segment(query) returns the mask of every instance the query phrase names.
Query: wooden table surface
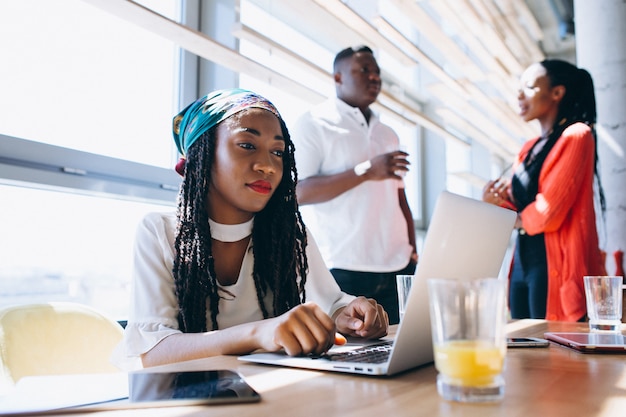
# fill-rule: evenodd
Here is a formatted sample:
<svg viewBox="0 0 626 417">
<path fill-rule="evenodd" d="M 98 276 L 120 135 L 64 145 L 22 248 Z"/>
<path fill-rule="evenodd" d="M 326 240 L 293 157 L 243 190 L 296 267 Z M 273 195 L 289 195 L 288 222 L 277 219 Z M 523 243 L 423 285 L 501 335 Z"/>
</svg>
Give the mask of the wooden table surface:
<svg viewBox="0 0 626 417">
<path fill-rule="evenodd" d="M 243 363 L 230 355 L 168 365 L 160 368 L 180 370 L 233 369 L 241 373 L 251 386 L 262 395 L 260 403 L 199 407 L 201 406 L 98 412 L 97 417 L 148 416 L 182 416 L 186 417 L 205 416 L 290 416 L 340 416 L 345 417 L 448 416 L 481 417 L 496 416 L 519 417 L 538 416 L 626 416 L 626 354 L 583 354 L 552 343 L 549 348 L 517 348 L 508 350 L 504 374 L 506 385 L 505 398 L 500 403 L 480 404 L 464 404 L 445 401 L 439 397 L 436 388 L 436 371 L 433 365 L 428 365 L 391 377 L 355 376 L 345 374 L 291 369 Z M 509 336 L 543 336 L 544 331 L 588 331 L 588 324 L 549 322 L 538 320 L 521 320 L 508 324 Z"/>
</svg>

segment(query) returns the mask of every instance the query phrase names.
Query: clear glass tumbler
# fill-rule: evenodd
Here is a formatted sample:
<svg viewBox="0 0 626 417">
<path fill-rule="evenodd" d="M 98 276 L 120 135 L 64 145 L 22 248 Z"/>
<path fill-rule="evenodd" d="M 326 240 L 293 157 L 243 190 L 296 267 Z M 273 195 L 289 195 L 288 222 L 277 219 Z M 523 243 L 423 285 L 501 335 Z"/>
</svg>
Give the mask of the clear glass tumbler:
<svg viewBox="0 0 626 417">
<path fill-rule="evenodd" d="M 623 285 L 623 276 L 584 276 L 584 282 L 586 298 L 587 312 L 589 320 L 590 331 L 595 332 L 621 332 Z"/>
<path fill-rule="evenodd" d="M 438 371 L 437 384 L 439 394 L 446 400 L 465 402 L 491 402 L 503 399 L 505 383 L 502 375 L 507 347 L 505 330 L 506 320 L 506 284 L 496 278 L 483 279 L 428 279 L 428 284 L 432 333 L 435 361 L 435 365 Z"/>
</svg>

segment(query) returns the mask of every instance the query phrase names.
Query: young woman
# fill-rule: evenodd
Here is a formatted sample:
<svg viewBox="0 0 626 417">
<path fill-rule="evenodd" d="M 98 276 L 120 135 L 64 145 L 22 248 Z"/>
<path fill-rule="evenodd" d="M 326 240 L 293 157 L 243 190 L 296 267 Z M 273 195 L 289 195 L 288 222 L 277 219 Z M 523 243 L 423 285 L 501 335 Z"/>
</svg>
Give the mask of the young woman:
<svg viewBox="0 0 626 417">
<path fill-rule="evenodd" d="M 243 354 L 259 349 L 270 351 L 283 350 L 292 355 L 324 352 L 334 343 L 336 331 L 351 336 L 377 338 L 386 335 L 388 328 L 387 313 L 374 300 L 351 296 L 341 291 L 328 271 L 314 242 L 307 233 L 299 212 L 295 194 L 297 175 L 294 163 L 294 148 L 284 122 L 275 107 L 263 97 L 248 91 L 236 89 L 216 91 L 191 104 L 174 118 L 174 139 L 185 160 L 176 167 L 183 176 L 176 214 L 151 213 L 139 225 L 136 241 L 132 304 L 124 339 L 114 354 L 114 361 L 121 367 L 130 369 L 223 354 Z"/>
<path fill-rule="evenodd" d="M 593 82 L 589 72 L 561 60 L 546 60 L 532 65 L 523 73 L 518 98 L 522 118 L 526 121 L 538 120 L 541 127 L 541 136 L 525 143 L 518 156 L 511 181 L 488 181 L 483 191 L 483 201 L 515 209 L 518 213 L 518 232 L 510 283 L 510 309 L 512 318 L 545 318 L 549 320 L 577 321 L 585 317 L 586 309 L 583 275 L 606 275 L 603 258 L 599 248 L 594 201 L 594 173 L 598 180 L 597 187 L 601 209 L 605 209 L 604 196 L 598 175 L 595 132 L 596 108 Z"/>
</svg>

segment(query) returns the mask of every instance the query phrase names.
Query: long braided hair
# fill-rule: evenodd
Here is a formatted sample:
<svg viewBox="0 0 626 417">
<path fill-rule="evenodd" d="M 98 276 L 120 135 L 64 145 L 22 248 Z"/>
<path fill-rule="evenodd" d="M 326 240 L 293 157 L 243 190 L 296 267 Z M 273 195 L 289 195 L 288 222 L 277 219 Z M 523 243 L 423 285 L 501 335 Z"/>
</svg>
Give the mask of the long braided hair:
<svg viewBox="0 0 626 417">
<path fill-rule="evenodd" d="M 595 151 L 594 172 L 597 182 L 601 210 L 604 214 L 606 207 L 605 197 L 598 168 L 597 137 L 595 129 L 596 117 L 596 104 L 593 81 L 589 72 L 565 61 L 556 59 L 549 59 L 539 62 L 546 70 L 551 87 L 562 85 L 565 87 L 565 93 L 559 104 L 557 116 L 543 148 L 535 155 L 532 150 L 528 154 L 523 167 L 529 175 L 529 183 L 525 186 L 521 185 L 517 176 L 513 176 L 513 191 L 519 212 L 534 199 L 538 189 L 539 174 L 543 163 L 549 152 L 566 128 L 575 123 L 580 122 L 587 124 L 591 129 L 595 145 Z"/>
<path fill-rule="evenodd" d="M 217 124 L 202 134 L 187 152 L 183 178 L 178 197 L 178 221 L 173 272 L 179 307 L 179 328 L 184 332 L 203 332 L 209 330 L 207 324 L 207 306 L 210 311 L 211 330 L 218 330 L 219 301 L 221 297 L 212 256 L 211 233 L 208 213 L 209 187 L 215 154 Z M 282 180 L 266 206 L 255 215 L 251 239 L 254 258 L 253 277 L 256 289 L 258 302 L 264 318 L 280 315 L 306 300 L 305 289 L 308 266 L 305 250 L 308 239 L 295 195 L 295 185 L 297 181 L 297 173 L 294 160 L 294 146 L 284 121 L 279 119 L 285 146 Z M 265 298 L 271 293 L 272 305 L 266 307 Z"/>
</svg>

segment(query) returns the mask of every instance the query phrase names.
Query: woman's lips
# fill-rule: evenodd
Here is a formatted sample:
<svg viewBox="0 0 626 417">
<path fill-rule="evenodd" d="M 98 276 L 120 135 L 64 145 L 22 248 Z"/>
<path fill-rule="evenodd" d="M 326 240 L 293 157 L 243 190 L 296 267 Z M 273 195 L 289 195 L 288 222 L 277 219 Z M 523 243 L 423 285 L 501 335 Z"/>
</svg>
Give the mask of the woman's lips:
<svg viewBox="0 0 626 417">
<path fill-rule="evenodd" d="M 265 195 L 270 193 L 272 189 L 271 183 L 267 181 L 263 180 L 259 180 L 254 182 L 247 185 L 249 188 L 256 192 L 261 194 L 265 194 Z"/>
<path fill-rule="evenodd" d="M 524 115 L 528 111 L 528 107 L 526 106 L 521 106 L 520 104 L 519 109 L 519 113 L 520 115 Z"/>
</svg>

